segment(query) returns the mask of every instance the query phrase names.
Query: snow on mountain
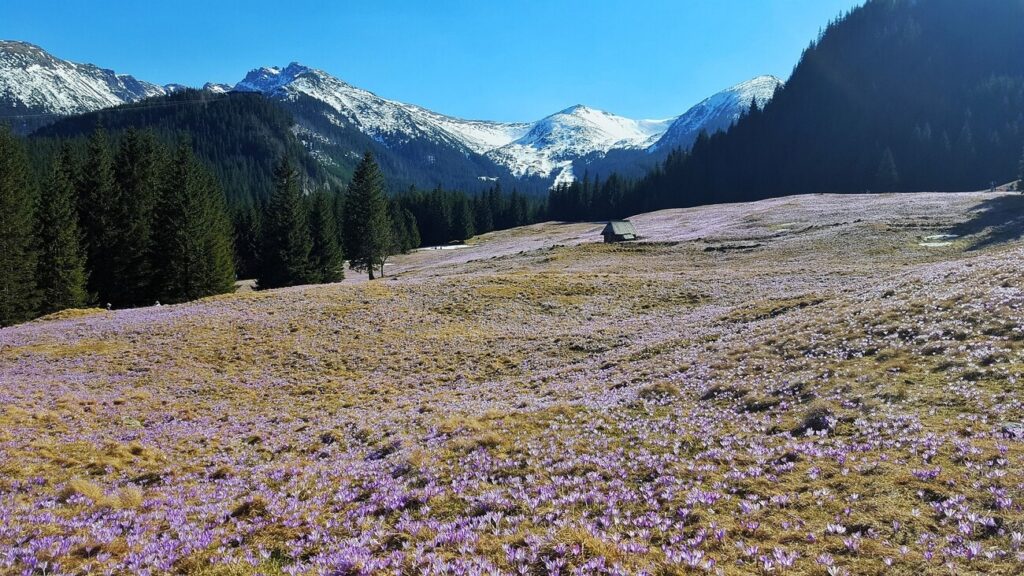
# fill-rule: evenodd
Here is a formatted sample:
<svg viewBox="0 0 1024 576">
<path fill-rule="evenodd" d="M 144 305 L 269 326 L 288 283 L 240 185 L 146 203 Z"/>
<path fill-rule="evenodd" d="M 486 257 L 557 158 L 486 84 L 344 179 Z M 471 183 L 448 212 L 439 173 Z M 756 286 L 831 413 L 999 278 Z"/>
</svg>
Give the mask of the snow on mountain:
<svg viewBox="0 0 1024 576">
<path fill-rule="evenodd" d="M 206 82 L 202 88 L 204 91 L 211 92 L 216 94 L 220 94 L 229 92 L 233 90 L 233 86 L 229 84 Z"/>
<path fill-rule="evenodd" d="M 305 95 L 328 105 L 338 116 L 331 118 L 332 123 L 339 125 L 346 121 L 384 145 L 402 144 L 421 138 L 479 154 L 512 140 L 526 129 L 526 125 L 481 121 L 470 121 L 441 115 L 419 107 L 385 99 L 373 93 L 351 85 L 323 71 L 307 67 L 297 63 L 292 63 L 285 68 L 265 67 L 251 71 L 234 89 L 240 91 L 254 91 L 285 100 L 295 100 L 300 95 Z"/>
<path fill-rule="evenodd" d="M 293 63 L 284 68 L 270 67 L 253 70 L 235 86 L 235 90 L 260 92 L 284 100 L 296 100 L 301 94 L 327 104 L 332 111 L 331 122 L 339 126 L 349 124 L 388 147 L 422 139 L 470 153 L 479 154 L 508 169 L 512 176 L 550 178 L 557 182 L 573 181 L 573 163 L 586 158 L 601 157 L 613 150 L 659 151 L 692 144 L 701 130 L 712 132 L 725 129 L 740 117 L 755 99 L 762 106 L 782 82 L 773 76 L 761 76 L 723 91 L 699 103 L 681 116 L 659 120 L 635 120 L 581 105 L 573 106 L 533 123 L 508 123 L 467 120 L 443 115 L 418 106 L 385 99 L 373 93 L 351 85 L 323 71 Z"/>
<path fill-rule="evenodd" d="M 773 76 L 765 75 L 743 82 L 716 94 L 702 101 L 674 120 L 661 137 L 649 148 L 652 152 L 680 147 L 685 148 L 691 146 L 702 130 L 712 133 L 726 129 L 748 111 L 755 100 L 760 107 L 770 100 L 783 81 Z"/>
<path fill-rule="evenodd" d="M 507 123 L 488 121 L 468 120 L 442 115 L 415 105 L 400 104 L 412 113 L 421 115 L 431 120 L 443 129 L 456 136 L 468 147 L 477 153 L 482 154 L 511 142 L 524 135 L 532 125 L 528 123 Z"/>
<path fill-rule="evenodd" d="M 168 93 L 164 87 L 143 81 L 89 64 L 79 64 L 56 58 L 37 46 L 28 43 L 15 41 L 0 41 L 0 115 L 66 115 L 86 112 Z"/>
<path fill-rule="evenodd" d="M 389 100 L 345 82 L 321 70 L 293 63 L 284 68 L 266 67 L 253 70 L 235 85 L 208 83 L 202 89 L 212 92 L 250 91 L 295 104 L 308 113 L 307 97 L 323 104 L 314 107 L 322 131 L 353 128 L 392 150 L 410 150 L 404 145 L 416 143 L 413 161 L 434 165 L 440 155 L 457 164 L 460 158 L 470 161 L 474 179 L 494 179 L 495 164 L 515 178 L 538 177 L 560 183 L 574 180 L 573 163 L 600 159 L 615 149 L 654 153 L 691 145 L 701 130 L 711 132 L 726 129 L 756 101 L 763 106 L 783 82 L 772 76 L 760 76 L 709 97 L 678 117 L 660 120 L 635 120 L 577 104 L 533 123 L 496 122 L 455 118 L 414 105 Z M 156 85 L 92 65 L 59 60 L 35 45 L 22 42 L 0 41 L 0 116 L 41 117 L 76 114 L 186 89 L 181 84 Z M 318 133 L 312 124 L 302 127 L 307 143 L 330 143 L 330 138 Z M 25 121 L 21 129 L 28 131 L 32 127 Z"/>
<path fill-rule="evenodd" d="M 487 156 L 496 162 L 507 166 L 515 177 L 530 176 L 547 177 L 555 173 L 556 180 L 571 182 L 573 178 L 571 166 L 573 161 L 595 153 L 604 154 L 613 149 L 649 147 L 668 128 L 672 120 L 634 120 L 580 105 L 576 105 L 549 116 L 533 124 L 523 136 L 505 145 L 487 152 Z"/>
</svg>

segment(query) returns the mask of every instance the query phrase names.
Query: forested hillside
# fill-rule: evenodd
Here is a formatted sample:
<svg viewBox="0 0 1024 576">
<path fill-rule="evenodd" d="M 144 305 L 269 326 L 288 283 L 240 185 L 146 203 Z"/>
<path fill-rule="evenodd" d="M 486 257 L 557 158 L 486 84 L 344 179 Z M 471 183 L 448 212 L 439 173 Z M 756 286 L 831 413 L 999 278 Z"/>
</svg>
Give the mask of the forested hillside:
<svg viewBox="0 0 1024 576">
<path fill-rule="evenodd" d="M 1002 0 L 872 0 L 831 24 L 808 48 L 785 85 L 761 111 L 755 107 L 728 132 L 699 138 L 689 153 L 677 152 L 620 198 L 591 198 L 597 204 L 617 203 L 611 211 L 621 215 L 659 208 L 748 200 L 798 193 L 886 191 L 947 191 L 981 189 L 1015 179 L 1024 139 L 1024 2 Z M 566 211 L 581 214 L 595 213 L 591 205 L 572 205 Z"/>
<path fill-rule="evenodd" d="M 186 137 L 200 160 L 204 161 L 218 178 L 230 203 L 234 205 L 267 201 L 273 188 L 273 166 L 284 153 L 294 162 L 309 189 L 329 180 L 316 161 L 307 154 L 292 132 L 294 121 L 290 113 L 260 95 L 244 93 L 216 94 L 208 91 L 186 90 L 177 93 L 63 119 L 34 133 L 32 140 L 78 137 L 90 134 L 99 125 L 114 136 L 130 128 L 153 131 L 164 141 L 176 141 Z M 34 145 L 46 147 L 45 141 Z"/>
</svg>

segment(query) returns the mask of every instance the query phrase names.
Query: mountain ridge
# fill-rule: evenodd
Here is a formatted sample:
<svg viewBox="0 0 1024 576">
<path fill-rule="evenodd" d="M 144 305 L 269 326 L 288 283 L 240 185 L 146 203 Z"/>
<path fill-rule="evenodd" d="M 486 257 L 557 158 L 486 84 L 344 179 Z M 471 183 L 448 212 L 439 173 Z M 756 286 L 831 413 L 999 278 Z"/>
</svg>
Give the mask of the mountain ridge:
<svg viewBox="0 0 1024 576">
<path fill-rule="evenodd" d="M 459 118 L 381 96 L 321 70 L 294 61 L 283 67 L 267 66 L 252 69 L 235 85 L 209 82 L 200 89 L 220 94 L 228 91 L 255 92 L 284 105 L 297 119 L 296 134 L 319 161 L 343 174 L 350 169 L 357 147 L 369 147 L 381 155 L 394 157 L 384 161 L 413 184 L 448 185 L 454 177 L 460 184 L 503 181 L 543 187 L 572 181 L 579 170 L 602 170 L 602 162 L 611 153 L 622 162 L 642 165 L 665 156 L 671 149 L 691 146 L 700 130 L 723 131 L 748 110 L 753 100 L 762 106 L 783 82 L 772 76 L 760 76 L 718 92 L 679 115 L 663 119 L 632 119 L 578 103 L 533 122 L 504 122 Z M 0 117 L 12 120 L 16 130 L 27 133 L 59 117 L 88 112 L 185 90 L 182 84 L 157 85 L 90 64 L 79 64 L 58 58 L 32 43 L 0 40 Z M 445 180 L 431 175 L 443 172 Z"/>
</svg>

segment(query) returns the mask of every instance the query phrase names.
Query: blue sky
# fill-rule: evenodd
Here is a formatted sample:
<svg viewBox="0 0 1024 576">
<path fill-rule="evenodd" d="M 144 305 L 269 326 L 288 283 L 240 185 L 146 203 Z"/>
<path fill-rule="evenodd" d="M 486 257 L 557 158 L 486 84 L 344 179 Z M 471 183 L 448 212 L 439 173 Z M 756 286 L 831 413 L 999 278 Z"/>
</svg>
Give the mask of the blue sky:
<svg viewBox="0 0 1024 576">
<path fill-rule="evenodd" d="M 534 120 L 579 102 L 637 119 L 675 116 L 710 93 L 766 72 L 786 78 L 805 47 L 832 18 L 859 4 L 860 0 L 566 0 L 502 2 L 494 0 L 352 1 L 304 0 L 274 1 L 201 0 L 151 1 L 4 0 L 0 38 L 30 41 L 65 59 L 93 63 L 157 83 L 179 82 L 198 86 L 207 81 L 238 82 L 250 68 L 298 61 L 323 70 L 377 94 L 461 117 L 500 120 Z"/>
</svg>

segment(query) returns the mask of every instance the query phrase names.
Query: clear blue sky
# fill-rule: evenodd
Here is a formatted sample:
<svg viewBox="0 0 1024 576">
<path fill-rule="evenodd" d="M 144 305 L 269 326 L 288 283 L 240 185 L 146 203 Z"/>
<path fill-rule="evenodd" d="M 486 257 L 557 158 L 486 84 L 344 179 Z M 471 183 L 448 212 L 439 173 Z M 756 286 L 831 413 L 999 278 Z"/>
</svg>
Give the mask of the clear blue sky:
<svg viewBox="0 0 1024 576">
<path fill-rule="evenodd" d="M 350 1 L 306 0 L 185 0 L 167 1 L 3 0 L 0 38 L 34 42 L 61 58 L 92 63 L 154 82 L 199 85 L 207 81 L 235 83 L 251 68 L 299 61 L 384 96 L 460 117 L 501 120 L 534 120 L 578 102 L 635 118 L 658 118 L 676 115 L 709 94 L 762 73 L 787 78 L 802 51 L 828 21 L 861 2 L 857 0 L 530 0 L 506 2 L 495 0 Z"/>
</svg>

